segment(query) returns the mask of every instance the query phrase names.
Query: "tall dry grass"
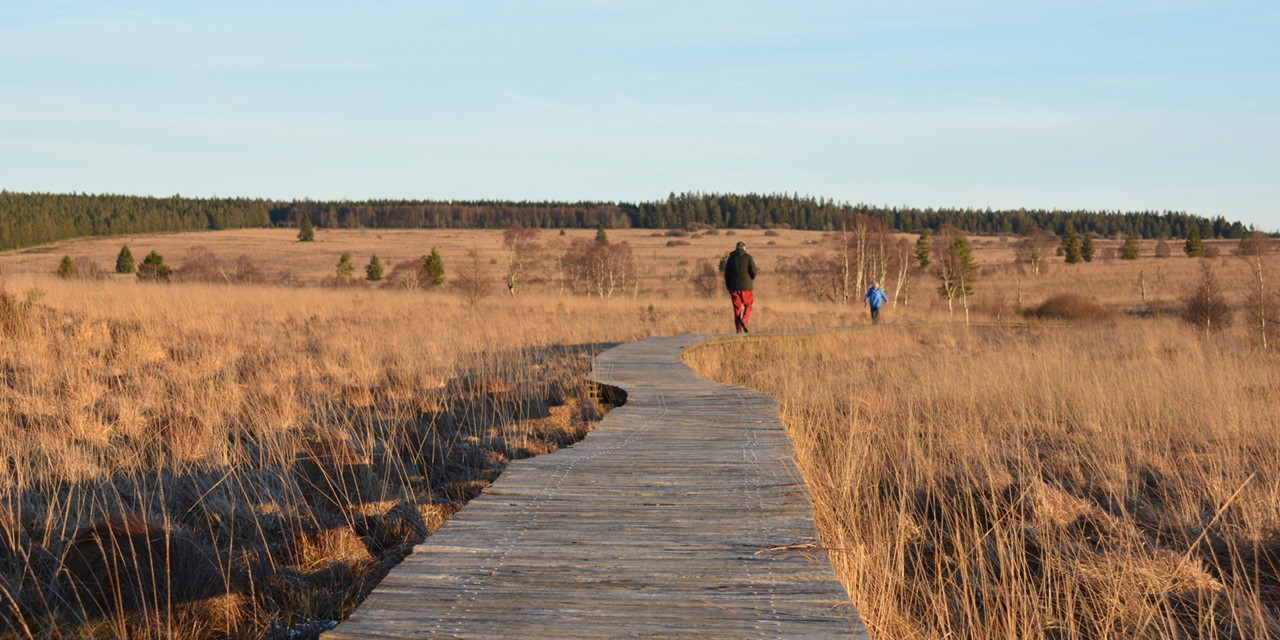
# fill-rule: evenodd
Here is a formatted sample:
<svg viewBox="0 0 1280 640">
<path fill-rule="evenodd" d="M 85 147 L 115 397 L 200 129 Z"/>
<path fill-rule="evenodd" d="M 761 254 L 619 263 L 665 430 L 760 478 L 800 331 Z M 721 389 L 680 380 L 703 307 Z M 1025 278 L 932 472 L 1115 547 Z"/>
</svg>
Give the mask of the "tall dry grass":
<svg viewBox="0 0 1280 640">
<path fill-rule="evenodd" d="M 635 246 L 642 287 L 610 301 L 561 297 L 546 283 L 515 299 L 493 295 L 473 310 L 447 289 L 403 292 L 367 286 L 334 288 L 196 284 L 145 285 L 129 275 L 66 281 L 49 276 L 63 253 L 86 265 L 108 265 L 124 241 L 139 255 L 157 248 L 179 269 L 208 253 L 228 263 L 250 255 L 280 283 L 318 283 L 332 276 L 338 254 L 349 250 L 359 266 L 374 251 L 393 264 L 439 246 L 453 275 L 465 253 L 475 247 L 494 264 L 501 263 L 500 231 L 322 231 L 315 245 L 294 242 L 290 229 L 83 239 L 0 256 L 0 393 L 0 634 L 31 636 L 307 637 L 350 610 L 382 573 L 513 459 L 548 451 L 580 437 L 596 414 L 584 383 L 591 356 L 605 345 L 655 334 L 727 331 L 732 325 L 727 297 L 697 299 L 688 278 L 699 260 L 715 258 L 743 238 L 763 269 L 752 330 L 762 332 L 866 322 L 859 305 L 818 305 L 793 300 L 783 259 L 821 247 L 822 233 L 741 231 L 671 245 L 665 233 L 640 230 L 610 232 Z M 1034 278 L 1012 266 L 1008 240 L 982 238 L 974 243 L 983 266 L 974 316 L 1002 320 L 1057 293 L 1081 293 L 1112 311 L 1170 307 L 1190 282 L 1199 261 L 1176 259 L 1057 266 Z M 878 628 L 912 632 L 943 592 L 916 587 L 901 577 L 860 590 L 888 603 L 907 597 L 914 604 L 897 614 L 879 614 Z M 933 371 L 939 340 L 962 352 L 974 340 L 943 331 L 877 335 L 877 351 Z M 916 274 L 910 303 L 886 309 L 888 323 L 947 319 L 929 275 Z M 809 439 L 838 468 L 866 440 L 846 437 L 838 417 L 836 433 Z M 950 414 L 954 400 L 935 392 L 935 405 L 901 409 L 931 416 L 928 425 L 967 424 L 976 408 Z M 812 387 L 820 405 L 856 386 L 841 382 L 840 393 L 807 379 L 791 383 L 797 394 Z M 944 480 L 930 480 L 925 492 L 892 493 L 894 504 L 931 500 Z M 836 364 L 850 345 L 814 345 L 812 359 Z M 1096 360 L 1112 334 L 1097 333 L 1074 348 Z M 900 544 L 903 560 L 937 552 L 911 537 Z M 1174 327 L 1160 324 L 1178 359 L 1190 353 Z M 959 629 L 990 611 L 967 605 L 950 626 Z M 969 358 L 958 356 L 947 367 L 957 381 L 983 372 L 965 373 Z M 1218 260 L 1230 289 L 1241 266 L 1225 258 Z M 971 532 L 953 545 L 1005 539 Z M 1138 276 L 1144 277 L 1153 303 L 1139 305 Z M 1234 504 L 1264 485 L 1254 477 Z M 1087 357 L 1030 349 L 1066 361 Z M 969 459 L 961 452 L 948 454 L 948 465 Z M 1207 535 L 1193 550 L 1217 548 Z M 882 436 L 883 452 L 903 444 Z M 905 520 L 928 532 L 928 518 Z M 789 417 L 806 404 L 792 398 Z M 910 476 L 905 460 L 893 472 Z"/>
<path fill-rule="evenodd" d="M 1275 408 L 1280 405 L 1280 361 L 1256 350 L 1242 334 L 1205 342 L 1176 320 L 1123 320 L 1112 323 L 1030 328 L 884 327 L 858 332 L 728 341 L 694 351 L 689 360 L 705 376 L 753 387 L 777 396 L 815 503 L 818 525 L 838 572 L 876 638 L 1259 638 L 1280 636 L 1280 440 Z"/>
<path fill-rule="evenodd" d="M 732 323 L 728 300 L 684 302 L 580 299 L 542 295 L 485 299 L 476 310 L 449 292 L 138 283 L 136 279 L 81 281 L 29 275 L 0 282 L 0 566 L 0 634 L 21 637 L 308 637 L 348 613 L 391 565 L 498 474 L 509 460 L 544 453 L 579 439 L 598 415 L 587 380 L 593 354 L 614 343 L 648 335 L 727 329 Z M 764 306 L 761 322 L 800 327 L 822 321 L 815 306 Z"/>
</svg>

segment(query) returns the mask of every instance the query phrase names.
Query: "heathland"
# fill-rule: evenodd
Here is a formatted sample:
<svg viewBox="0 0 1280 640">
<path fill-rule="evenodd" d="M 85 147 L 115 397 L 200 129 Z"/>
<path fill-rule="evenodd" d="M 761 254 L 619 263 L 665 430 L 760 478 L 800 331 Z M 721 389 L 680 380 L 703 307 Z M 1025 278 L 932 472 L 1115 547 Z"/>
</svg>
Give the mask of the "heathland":
<svg viewBox="0 0 1280 640">
<path fill-rule="evenodd" d="M 1140 241 L 1137 260 L 1122 259 L 1123 237 L 1096 238 L 1093 260 L 1069 265 L 1048 246 L 1013 236 L 968 238 L 971 264 L 938 276 L 954 236 L 936 233 L 928 266 L 920 266 L 915 237 L 868 227 L 858 232 L 693 229 L 516 232 L 512 231 L 317 229 L 313 242 L 298 242 L 295 228 L 84 238 L 0 255 L 0 445 L 8 462 L 0 475 L 0 616 L 6 634 L 28 636 L 304 637 L 349 612 L 383 572 L 497 474 L 507 461 L 554 450 L 581 437 L 600 413 L 587 380 L 591 357 L 608 345 L 649 335 L 731 330 L 732 320 L 716 264 L 740 239 L 761 266 L 752 337 L 709 344 L 691 356 L 700 371 L 778 396 L 815 500 L 824 546 L 876 637 L 1261 637 L 1278 634 L 1277 456 L 1273 410 L 1280 398 L 1280 366 L 1263 320 L 1275 295 L 1274 253 L 1237 254 L 1237 241 L 1207 241 L 1208 257 L 1187 258 L 1179 242 Z M 892 295 L 881 326 L 868 328 L 860 290 L 874 278 Z M 115 273 L 124 244 L 139 267 L 154 251 L 171 271 Z M 445 272 L 439 285 L 422 262 L 435 249 Z M 787 331 L 827 327 L 841 330 L 792 338 Z M 938 292 L 953 277 L 950 303 Z"/>
</svg>

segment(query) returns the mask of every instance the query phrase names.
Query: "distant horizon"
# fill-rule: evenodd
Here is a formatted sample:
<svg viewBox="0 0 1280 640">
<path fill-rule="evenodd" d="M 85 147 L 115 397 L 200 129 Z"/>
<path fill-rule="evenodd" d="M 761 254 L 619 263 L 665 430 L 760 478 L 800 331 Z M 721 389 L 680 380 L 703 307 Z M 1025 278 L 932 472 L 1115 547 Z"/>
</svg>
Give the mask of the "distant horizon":
<svg viewBox="0 0 1280 640">
<path fill-rule="evenodd" d="M 0 9 L 0 70 L 6 99 L 0 111 L 0 187 L 18 192 L 171 195 L 301 200 L 413 200 L 652 201 L 672 192 L 811 194 L 840 202 L 980 210 L 1178 211 L 1275 231 L 1280 225 L 1280 5 L 1257 0 L 1154 2 L 1144 0 L 1049 2 L 908 0 L 891 2 L 660 0 L 643 3 L 590 0 L 451 2 L 228 2 L 209 5 L 124 0 L 110 3 L 17 4 Z"/>
<path fill-rule="evenodd" d="M 78 191 L 46 192 L 22 191 L 0 187 L 0 191 L 12 193 L 46 193 L 56 195 L 118 196 L 162 199 L 172 197 L 199 199 L 240 199 L 276 202 L 345 202 L 396 201 L 419 202 L 496 202 L 561 204 L 584 203 L 613 204 L 632 204 L 661 202 L 667 199 L 667 195 L 655 198 L 627 199 L 615 198 L 593 199 L 585 198 L 567 199 L 511 198 L 451 198 L 383 196 L 360 198 L 326 198 L 304 197 L 285 198 L 255 195 L 198 195 L 178 193 L 166 194 L 152 194 Z M 745 195 L 749 194 L 794 196 L 816 200 L 828 200 L 841 207 L 855 207 L 859 205 L 874 207 L 919 210 L 940 210 L 1009 212 L 1018 210 L 1056 212 L 1083 211 L 1093 213 L 1115 215 L 1150 213 L 1175 213 L 1196 216 L 1211 220 L 1221 217 L 1230 223 L 1239 222 L 1246 227 L 1272 234 L 1280 233 L 1280 227 L 1267 228 L 1251 224 L 1245 220 L 1228 216 L 1207 215 L 1193 211 L 1173 209 L 1087 209 L 1020 206 L 1010 207 L 935 205 L 915 205 L 908 203 L 876 203 L 863 200 L 851 201 L 790 191 L 782 192 L 742 192 L 692 191 L 687 193 L 714 195 Z"/>
</svg>

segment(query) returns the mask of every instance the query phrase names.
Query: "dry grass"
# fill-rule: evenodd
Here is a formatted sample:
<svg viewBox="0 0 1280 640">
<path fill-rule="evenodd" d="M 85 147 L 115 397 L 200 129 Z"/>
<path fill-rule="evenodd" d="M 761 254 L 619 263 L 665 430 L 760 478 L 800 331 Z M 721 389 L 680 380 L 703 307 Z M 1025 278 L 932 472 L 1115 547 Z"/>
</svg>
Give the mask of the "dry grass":
<svg viewBox="0 0 1280 640">
<path fill-rule="evenodd" d="M 8 633 L 23 636 L 271 637 L 313 632 L 348 613 L 370 587 L 419 540 L 497 476 L 507 461 L 553 451 L 580 438 L 598 414 L 586 381 L 591 359 L 603 347 L 655 333 L 701 331 L 731 322 L 727 301 L 650 301 L 540 297 L 490 298 L 473 311 L 451 292 L 378 289 L 139 283 L 129 279 L 78 281 L 42 276 L 10 276 L 0 287 L 0 455 L 9 462 L 0 470 L 0 623 Z M 765 315 L 777 326 L 805 326 L 821 320 L 819 308 L 804 304 L 775 306 Z"/>
<path fill-rule="evenodd" d="M 1206 343 L 1174 319 L 1038 328 L 919 327 L 726 342 L 695 351 L 690 360 L 705 375 L 777 395 L 815 502 L 818 524 L 838 571 L 876 638 L 1274 637 L 1280 634 L 1280 439 L 1274 408 L 1280 405 L 1280 364 L 1237 334 Z"/>
<path fill-rule="evenodd" d="M 502 245 L 502 230 L 345 230 L 319 229 L 315 243 L 296 243 L 297 229 L 248 229 L 242 230 L 86 238 L 0 254 L 0 272 L 13 276 L 55 273 L 62 255 L 70 255 L 82 272 L 95 264 L 99 271 L 112 271 L 119 248 L 126 243 L 138 262 L 152 250 L 160 252 L 171 267 L 178 268 L 207 252 L 232 265 L 239 256 L 247 256 L 272 278 L 312 285 L 334 275 L 341 253 L 350 253 L 359 280 L 372 254 L 377 254 L 389 274 L 394 265 L 418 259 L 438 247 L 450 278 L 465 263 L 470 249 L 476 249 L 485 264 L 490 264 L 496 276 L 507 265 Z M 687 280 L 697 259 L 715 260 L 731 251 L 736 241 L 745 241 L 765 273 L 777 266 L 781 257 L 809 247 L 803 243 L 822 237 L 818 232 L 784 231 L 768 238 L 760 230 L 738 230 L 732 237 L 687 235 L 683 246 L 668 246 L 666 232 L 650 230 L 608 230 L 610 241 L 631 243 L 642 277 L 642 287 L 652 299 L 684 298 L 690 290 Z M 595 238 L 595 229 L 568 229 L 562 237 L 557 230 L 540 230 L 536 239 L 541 244 L 567 243 L 576 238 Z M 778 279 L 763 278 L 764 295 L 783 294 Z M 112 274 L 113 279 L 132 279 Z"/>
<path fill-rule="evenodd" d="M 415 260 L 438 247 L 450 279 L 466 263 L 469 250 L 476 249 L 482 262 L 491 268 L 496 290 L 506 263 L 501 230 L 318 230 L 316 243 L 296 243 L 296 229 L 248 229 L 228 231 L 86 238 L 0 254 L 0 272 L 12 279 L 53 275 L 63 254 L 72 257 L 81 271 L 110 271 L 121 245 L 128 244 L 136 260 L 156 249 L 175 270 L 213 256 L 230 270 L 241 256 L 247 256 L 267 280 L 294 285 L 314 285 L 334 276 L 341 253 L 351 253 L 359 285 L 370 256 L 376 253 L 389 274 L 395 265 Z M 971 303 L 979 317 L 1007 320 L 1020 310 L 1035 307 L 1056 293 L 1074 293 L 1087 296 L 1113 312 L 1171 313 L 1199 275 L 1199 261 L 1183 257 L 1180 243 L 1172 242 L 1173 258 L 1154 259 L 1154 241 L 1142 241 L 1142 259 L 1129 261 L 1106 258 L 1123 244 L 1119 239 L 1097 239 L 1098 257 L 1094 262 L 1066 266 L 1059 257 L 1049 260 L 1041 275 L 1031 275 L 1014 263 L 1016 237 L 973 237 L 974 254 L 982 268 Z M 768 304 L 795 299 L 796 286 L 780 272 L 787 260 L 822 249 L 827 233 L 789 230 L 732 230 L 732 235 L 678 232 L 688 245 L 668 246 L 670 230 L 608 230 L 611 241 L 631 243 L 640 273 L 640 289 L 627 295 L 657 304 L 697 297 L 691 280 L 696 274 L 699 260 L 717 261 L 739 241 L 746 242 L 763 275 L 756 283 L 758 304 L 764 304 L 759 330 L 787 327 L 784 323 L 771 326 Z M 927 274 L 915 274 L 908 300 L 889 305 L 882 313 L 886 322 L 945 319 L 945 304 L 934 292 L 938 282 Z M 1220 275 L 1224 289 L 1234 291 L 1248 276 L 1246 264 L 1232 257 L 1235 241 L 1217 240 L 1207 242 L 1221 257 L 1209 260 Z M 825 326 L 867 320 L 860 307 L 827 306 Z M 540 230 L 536 240 L 544 245 L 594 237 L 595 230 L 569 229 L 563 237 L 554 230 Z M 555 293 L 549 282 L 529 282 L 529 294 Z M 133 276 L 108 275 L 109 281 L 133 281 Z M 916 235 L 898 234 L 914 243 Z M 550 268 L 544 266 L 541 275 L 549 277 Z"/>
<path fill-rule="evenodd" d="M 318 242 L 302 244 L 286 229 L 79 240 L 0 256 L 0 481 L 0 632 L 18 636 L 305 637 L 349 612 L 383 573 L 514 459 L 552 451 L 580 437 L 597 414 L 584 382 L 592 355 L 608 344 L 656 334 L 726 331 L 733 325 L 726 297 L 700 298 L 690 281 L 701 259 L 713 262 L 738 240 L 745 240 L 761 268 L 753 332 L 867 322 L 861 307 L 798 302 L 778 269 L 786 257 L 817 250 L 822 233 L 790 231 L 684 235 L 676 247 L 664 231 L 610 231 L 611 239 L 632 242 L 642 275 L 640 288 L 606 301 L 557 296 L 549 283 L 530 282 L 525 295 L 487 297 L 473 310 L 453 291 L 314 286 L 332 275 L 340 253 L 352 252 L 358 273 L 373 252 L 390 268 L 439 247 L 449 271 L 473 248 L 501 275 L 501 231 L 319 231 Z M 778 388 L 802 446 L 828 535 L 858 534 L 836 558 L 877 630 L 905 638 L 942 628 L 975 638 L 1059 626 L 1076 637 L 1187 625 L 1183 610 L 1218 612 L 1195 623 L 1252 635 L 1267 618 L 1272 586 L 1237 587 L 1249 569 L 1270 562 L 1270 519 L 1236 512 L 1271 491 L 1268 436 L 1258 423 L 1257 403 L 1275 401 L 1274 369 L 1246 371 L 1247 349 L 1208 350 L 1178 325 L 1160 320 L 1046 334 L 954 334 L 948 326 L 799 341 L 786 353 L 753 352 L 739 376 Z M 1011 267 L 1008 240 L 976 239 L 977 257 L 985 265 L 973 305 L 976 317 L 1003 321 L 1059 292 L 1080 292 L 1114 312 L 1158 313 L 1173 307 L 1198 273 L 1198 261 L 1180 258 L 1052 267 L 1036 278 Z M 105 268 L 126 241 L 137 258 L 155 249 L 180 271 L 190 259 L 227 265 L 249 255 L 267 284 L 144 284 L 129 276 L 60 281 L 51 275 L 62 255 Z M 917 275 L 911 301 L 884 310 L 890 324 L 947 319 L 931 278 Z M 1148 470 L 1171 495 L 1144 502 L 1154 514 L 1127 525 L 1126 480 Z M 1215 261 L 1229 300 L 1246 273 L 1239 260 Z M 836 506 L 879 500 L 879 523 L 864 524 Z M 1018 541 L 1034 540 L 1043 558 L 1033 568 Z M 1091 392 L 1122 395 L 1118 403 L 1074 400 Z M 1182 486 L 1211 480 L 1214 490 L 1194 498 Z M 1210 528 L 1211 517 L 1239 486 L 1245 487 Z M 797 358 L 818 377 L 787 374 Z M 1120 449 L 1118 433 L 1139 441 L 1136 451 Z M 1002 579 L 1021 586 L 1016 598 L 1005 599 Z M 1123 541 L 1123 554 L 1099 551 L 1112 539 Z M 1207 469 L 1201 476 L 1178 476 L 1193 462 Z M 1239 459 L 1259 472 L 1246 484 Z M 872 554 L 873 543 L 887 545 L 888 561 Z M 1149 285 L 1145 302 L 1136 287 L 1140 273 Z M 1030 511 L 1034 527 L 1008 515 Z M 1035 464 L 1051 465 L 1054 473 L 1031 474 Z M 1145 598 L 1128 592 L 1150 582 Z"/>
</svg>

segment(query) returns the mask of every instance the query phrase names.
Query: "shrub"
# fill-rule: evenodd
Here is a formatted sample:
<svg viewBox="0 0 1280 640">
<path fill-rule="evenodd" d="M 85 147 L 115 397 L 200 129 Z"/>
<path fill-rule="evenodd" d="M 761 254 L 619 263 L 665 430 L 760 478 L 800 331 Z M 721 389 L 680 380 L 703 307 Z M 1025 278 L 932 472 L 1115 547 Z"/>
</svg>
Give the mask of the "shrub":
<svg viewBox="0 0 1280 640">
<path fill-rule="evenodd" d="M 303 242 L 315 242 L 315 236 L 314 227 L 309 217 L 304 216 L 299 225 L 298 241 Z"/>
<path fill-rule="evenodd" d="M 338 278 L 345 279 L 349 279 L 353 277 L 355 269 L 350 253 L 344 251 L 341 255 L 336 267 L 336 273 Z"/>
<path fill-rule="evenodd" d="M 1091 234 L 1087 234 L 1082 237 L 1080 244 L 1080 256 L 1084 262 L 1092 262 L 1096 252 L 1096 248 Z"/>
<path fill-rule="evenodd" d="M 717 295 L 723 288 L 723 278 L 708 259 L 700 259 L 697 263 L 695 270 L 690 279 L 695 291 L 704 298 L 711 298 Z"/>
<path fill-rule="evenodd" d="M 64 255 L 57 269 L 56 273 L 59 278 L 66 279 L 74 278 L 78 276 L 78 271 L 74 262 L 69 255 Z"/>
<path fill-rule="evenodd" d="M 394 265 L 391 270 L 385 277 L 386 285 L 408 291 L 416 290 L 431 280 L 425 272 L 423 259 L 417 259 L 400 262 Z"/>
<path fill-rule="evenodd" d="M 377 282 L 383 280 L 384 269 L 378 256 L 375 253 L 371 258 L 366 268 L 366 279 L 371 282 Z"/>
<path fill-rule="evenodd" d="M 117 257 L 115 269 L 116 273 L 123 274 L 133 273 L 135 270 L 135 262 L 131 252 L 127 245 L 123 245 Z"/>
<path fill-rule="evenodd" d="M 137 271 L 137 276 L 140 280 L 147 281 L 159 281 L 168 282 L 172 269 L 165 263 L 162 255 L 153 249 L 144 259 Z"/>
<path fill-rule="evenodd" d="M 229 263 L 204 247 L 196 246 L 191 249 L 184 259 L 182 266 L 176 270 L 175 274 L 178 280 L 184 282 L 233 283 L 262 283 L 268 281 L 267 273 L 249 256 L 244 253 Z"/>
<path fill-rule="evenodd" d="M 1025 312 L 1027 316 L 1044 319 L 1080 321 L 1099 320 L 1106 318 L 1109 314 L 1098 303 L 1085 295 L 1073 292 L 1065 292 L 1051 296 L 1038 306 Z"/>
<path fill-rule="evenodd" d="M 1184 246 L 1184 251 L 1188 257 L 1199 257 L 1203 252 L 1204 246 L 1200 230 L 1193 226 L 1188 233 Z"/>
<path fill-rule="evenodd" d="M 1201 266 L 1201 276 L 1195 288 L 1183 298 L 1183 310 L 1181 316 L 1184 321 L 1196 327 L 1204 330 L 1206 335 L 1212 332 L 1220 331 L 1231 324 L 1232 310 L 1219 290 L 1215 274 L 1206 261 Z"/>
<path fill-rule="evenodd" d="M 437 249 L 433 247 L 428 255 L 422 257 L 422 261 L 423 269 L 432 286 L 440 286 L 444 284 L 445 280 L 445 269 L 442 258 Z M 560 233 L 563 235 L 563 228 Z"/>
<path fill-rule="evenodd" d="M 1123 246 L 1120 257 L 1125 260 L 1136 260 L 1139 256 L 1139 247 L 1136 236 L 1132 233 L 1127 235 L 1126 239 Z"/>
<path fill-rule="evenodd" d="M 488 270 L 485 266 L 477 249 L 468 250 L 466 260 L 462 263 L 461 268 L 453 278 L 453 285 L 463 297 L 469 307 L 475 309 L 480 301 L 492 293 L 493 284 Z"/>
</svg>

